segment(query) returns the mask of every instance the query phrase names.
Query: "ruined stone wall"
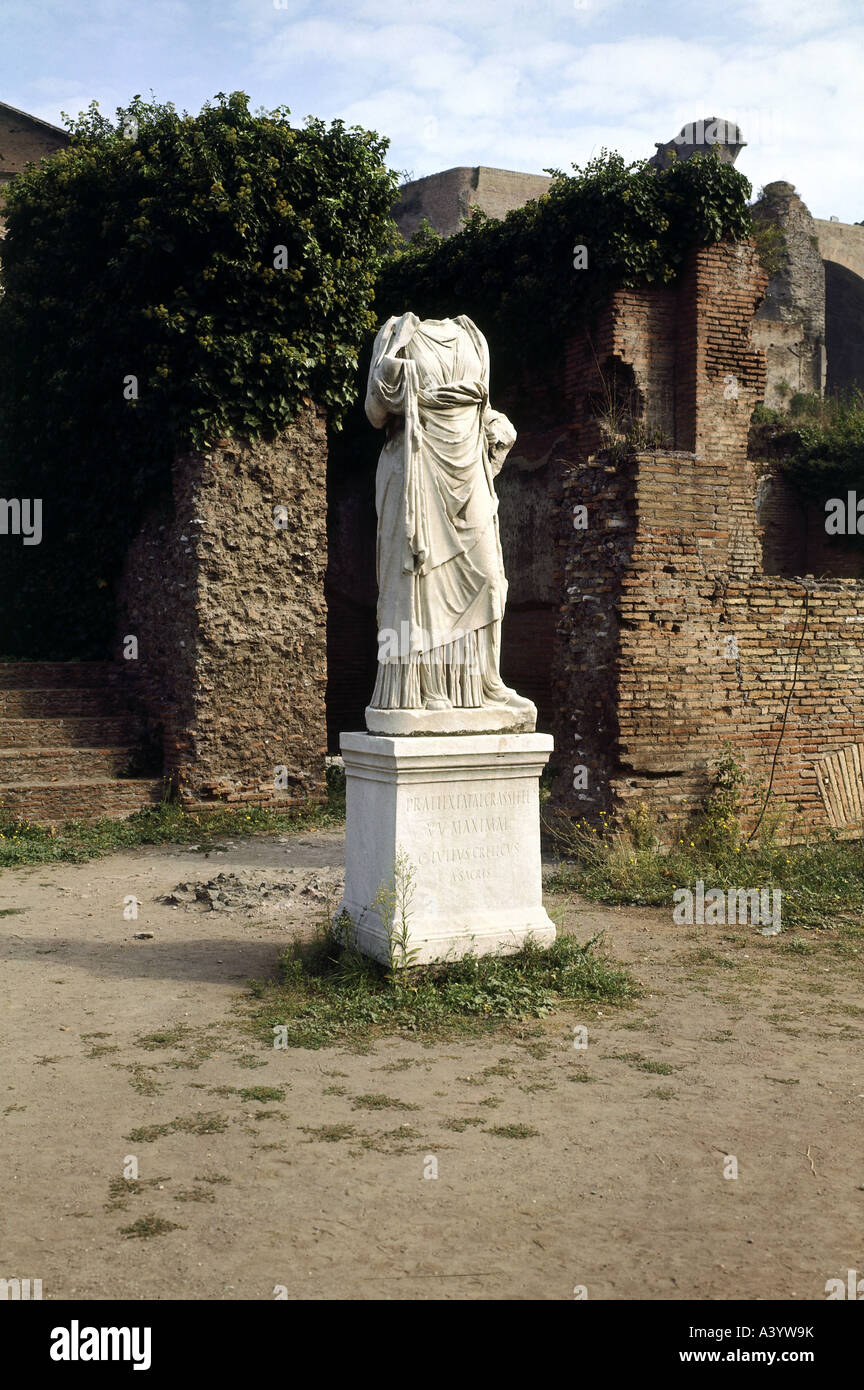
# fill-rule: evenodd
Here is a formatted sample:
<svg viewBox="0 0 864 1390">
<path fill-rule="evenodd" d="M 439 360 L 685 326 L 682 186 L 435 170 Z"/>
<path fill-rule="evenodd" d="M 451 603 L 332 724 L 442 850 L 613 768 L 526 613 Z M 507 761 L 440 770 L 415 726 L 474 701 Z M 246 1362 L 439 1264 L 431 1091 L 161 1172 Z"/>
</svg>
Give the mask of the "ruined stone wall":
<svg viewBox="0 0 864 1390">
<path fill-rule="evenodd" d="M 864 227 L 861 223 L 849 224 L 823 219 L 813 219 L 814 231 L 818 239 L 819 251 L 823 261 L 829 261 L 844 266 L 860 278 L 864 278 Z"/>
<path fill-rule="evenodd" d="M 864 578 L 864 546 L 860 537 L 830 534 L 826 530 L 826 502 L 838 496 L 845 506 L 847 490 L 835 484 L 824 484 L 818 497 L 808 496 L 781 472 L 770 469 L 770 465 L 762 465 L 768 470 L 761 476 L 756 493 L 756 514 L 762 530 L 763 566 L 764 573 L 791 576 L 812 576 L 816 578 Z"/>
<path fill-rule="evenodd" d="M 754 513 L 749 524 L 753 545 L 743 547 L 735 537 L 748 520 L 739 505 L 756 492 L 750 465 L 708 464 L 691 454 L 645 454 L 618 466 L 595 461 L 571 479 L 568 494 L 590 500 L 593 528 L 568 568 L 568 593 L 563 630 L 571 650 L 570 750 L 557 792 L 576 813 L 619 812 L 640 801 L 653 809 L 670 832 L 698 807 L 711 785 L 711 763 L 726 742 L 753 775 L 767 784 L 775 752 L 780 744 L 773 794 L 787 803 L 792 835 L 825 826 L 852 827 L 855 819 L 829 785 L 836 761 L 861 762 L 855 748 L 864 742 L 864 584 L 854 580 L 802 581 L 764 575 L 745 555 L 757 553 L 758 527 Z M 568 786 L 578 763 L 588 767 L 588 786 L 579 793 Z M 795 678 L 795 666 L 809 588 L 807 624 Z M 859 776 L 849 786 L 864 802 L 864 784 Z M 783 715 L 795 679 L 786 725 Z"/>
<path fill-rule="evenodd" d="M 652 807 L 668 831 L 698 808 L 711 784 L 711 763 L 728 741 L 737 759 L 767 783 L 779 742 L 774 794 L 789 805 L 793 836 L 814 827 L 853 828 L 864 792 L 864 583 L 855 579 L 807 580 L 764 573 L 763 527 L 772 509 L 791 512 L 793 499 L 777 491 L 772 502 L 746 454 L 747 424 L 764 385 L 765 363 L 750 337 L 750 323 L 766 280 L 750 246 L 707 248 L 692 258 L 676 295 L 675 448 L 582 458 L 565 478 L 565 511 L 587 508 L 588 529 L 571 531 L 564 554 L 564 599 L 555 658 L 557 804 L 574 814 L 618 813 L 639 801 Z M 615 325 L 624 308 L 619 298 L 600 329 L 619 357 L 638 362 L 638 353 Z M 813 516 L 803 516 L 794 543 L 816 558 L 821 543 Z M 574 346 L 570 354 L 573 398 L 585 395 L 584 357 Z M 653 358 L 645 356 L 634 377 L 649 397 Z M 792 684 L 809 589 L 807 622 L 786 725 L 783 715 Z M 654 370 L 661 380 L 667 369 L 663 350 L 654 350 Z M 587 771 L 587 786 L 574 785 L 574 769 Z M 792 544 L 782 561 L 795 563 Z"/>
<path fill-rule="evenodd" d="M 291 427 L 272 442 L 221 441 L 210 449 L 175 460 L 172 499 L 153 511 L 130 549 L 120 596 L 119 643 L 130 634 L 138 639 L 137 690 L 164 749 L 165 769 L 188 803 L 206 802 L 208 798 L 274 804 L 299 801 L 322 792 L 325 746 L 326 628 L 324 577 L 326 562 L 326 435 L 323 417 L 309 405 Z M 285 767 L 285 788 L 275 787 L 276 768 Z"/>
<path fill-rule="evenodd" d="M 0 186 L 22 170 L 27 162 L 34 162 L 68 144 L 69 136 L 63 131 L 0 103 Z"/>
<path fill-rule="evenodd" d="M 503 218 L 508 212 L 545 193 L 552 181 L 548 176 L 528 174 L 482 166 L 460 166 L 408 182 L 403 186 L 393 214 L 402 235 L 409 239 L 425 218 L 440 235 L 449 236 L 458 232 L 472 207 L 477 206 L 490 217 Z"/>
<path fill-rule="evenodd" d="M 63 131 L 0 103 L 0 239 L 5 233 L 5 222 L 3 216 L 4 189 L 14 177 L 21 172 L 28 162 L 34 162 L 66 146 L 70 137 Z"/>
<path fill-rule="evenodd" d="M 765 186 L 762 198 L 753 207 L 754 222 L 767 221 L 779 227 L 783 237 L 782 266 L 771 278 L 765 298 L 757 313 L 754 328 L 754 344 L 766 356 L 766 381 L 765 404 L 772 409 L 785 409 L 794 393 L 822 393 L 825 387 L 827 367 L 825 291 L 825 274 L 816 223 L 791 183 L 776 181 Z"/>
</svg>

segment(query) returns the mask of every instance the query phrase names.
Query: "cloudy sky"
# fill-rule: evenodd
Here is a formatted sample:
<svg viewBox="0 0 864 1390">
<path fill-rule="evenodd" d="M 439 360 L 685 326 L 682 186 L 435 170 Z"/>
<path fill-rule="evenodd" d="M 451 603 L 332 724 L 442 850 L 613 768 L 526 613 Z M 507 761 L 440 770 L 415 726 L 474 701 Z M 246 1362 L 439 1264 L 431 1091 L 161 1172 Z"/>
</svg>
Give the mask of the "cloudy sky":
<svg viewBox="0 0 864 1390">
<path fill-rule="evenodd" d="M 864 2 L 858 0 L 477 0 L 160 0 L 3 0 L 0 100 L 61 125 L 61 112 L 76 113 L 95 99 L 107 114 L 139 92 L 193 111 L 217 91 L 244 90 L 256 106 L 288 105 L 297 121 L 309 113 L 364 125 L 391 138 L 390 164 L 413 178 L 455 165 L 482 164 L 531 172 L 583 162 L 606 146 L 635 159 L 652 153 L 656 140 L 668 140 L 687 122 L 712 115 L 738 121 L 748 144 L 737 163 L 756 188 L 779 177 L 794 183 L 816 217 L 864 220 L 861 132 L 864 121 Z"/>
</svg>

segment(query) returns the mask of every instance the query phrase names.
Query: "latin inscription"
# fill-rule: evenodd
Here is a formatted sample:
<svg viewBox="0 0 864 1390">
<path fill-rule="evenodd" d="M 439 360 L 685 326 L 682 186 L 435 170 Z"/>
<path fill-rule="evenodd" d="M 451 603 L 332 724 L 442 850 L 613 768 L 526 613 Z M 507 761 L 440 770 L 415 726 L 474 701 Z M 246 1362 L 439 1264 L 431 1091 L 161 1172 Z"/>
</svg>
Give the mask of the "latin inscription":
<svg viewBox="0 0 864 1390">
<path fill-rule="evenodd" d="M 453 884 L 492 879 L 495 874 L 495 861 L 510 860 L 519 852 L 511 839 L 512 831 L 510 819 L 504 814 L 494 814 L 496 810 L 531 804 L 532 788 L 477 793 L 459 792 L 407 797 L 406 809 L 415 814 L 424 826 L 429 844 L 418 856 L 421 867 L 439 869 L 450 868 L 449 882 Z M 496 837 L 491 843 L 483 841 L 490 836 Z"/>
</svg>

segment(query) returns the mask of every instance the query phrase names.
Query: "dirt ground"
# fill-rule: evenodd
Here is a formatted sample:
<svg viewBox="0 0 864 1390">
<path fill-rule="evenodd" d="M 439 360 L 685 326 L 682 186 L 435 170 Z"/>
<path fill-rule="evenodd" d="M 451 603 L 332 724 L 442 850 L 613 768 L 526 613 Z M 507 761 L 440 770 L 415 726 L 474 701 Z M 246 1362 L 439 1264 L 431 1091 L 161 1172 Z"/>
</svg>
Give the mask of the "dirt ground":
<svg viewBox="0 0 864 1390">
<path fill-rule="evenodd" d="M 593 1299 L 824 1299 L 826 1280 L 864 1269 L 864 959 L 839 956 L 829 935 L 799 955 L 787 933 L 767 939 L 751 928 L 673 927 L 670 914 L 550 899 L 581 941 L 603 929 L 610 953 L 630 966 L 645 994 L 630 1006 L 578 1008 L 543 1021 L 545 1046 L 532 1037 L 438 1044 L 383 1040 L 366 1055 L 342 1049 L 278 1051 L 241 1033 L 234 1010 L 249 978 L 269 976 L 289 935 L 308 930 L 340 878 L 342 836 L 325 830 L 277 840 L 253 839 L 210 853 L 178 846 L 119 854 L 90 863 L 9 870 L 0 877 L 2 1208 L 0 1212 L 0 1276 L 42 1279 L 44 1299 L 572 1299 L 578 1285 Z M 122 1234 L 122 1228 L 151 1215 L 177 1227 L 147 1239 Z M 140 1191 L 123 1190 L 124 1164 L 137 1158 Z M 285 1091 L 282 1102 L 240 1094 L 258 1086 Z M 140 899 L 138 920 L 123 920 L 124 901 Z M 202 900 L 193 886 L 229 874 Z M 573 1047 L 578 1024 L 588 1027 L 587 1050 Z M 387 1098 L 372 1110 L 356 1103 L 369 1094 Z M 182 883 L 176 904 L 158 901 Z M 494 1134 L 521 1125 L 537 1134 Z"/>
</svg>

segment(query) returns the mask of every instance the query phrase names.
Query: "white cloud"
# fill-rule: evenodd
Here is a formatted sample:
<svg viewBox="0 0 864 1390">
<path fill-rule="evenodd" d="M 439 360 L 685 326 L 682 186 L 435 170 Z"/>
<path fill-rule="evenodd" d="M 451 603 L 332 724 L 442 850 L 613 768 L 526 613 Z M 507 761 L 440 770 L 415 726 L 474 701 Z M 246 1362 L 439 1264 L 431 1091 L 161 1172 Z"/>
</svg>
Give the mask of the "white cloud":
<svg viewBox="0 0 864 1390">
<path fill-rule="evenodd" d="M 694 0 L 455 0 L 415 0 L 399 9 L 389 0 L 291 0 L 284 10 L 265 0 L 155 0 L 141 11 L 114 0 L 95 0 L 73 15 L 56 0 L 41 5 L 56 21 L 39 27 L 27 0 L 6 0 L 0 90 L 11 103 L 58 123 L 60 108 L 79 110 L 95 95 L 108 112 L 138 91 L 194 109 L 217 90 L 247 90 L 255 106 L 288 105 L 299 120 L 307 111 L 368 126 L 391 138 L 391 163 L 420 175 L 457 164 L 487 164 L 538 172 L 545 166 L 581 163 L 606 146 L 632 158 L 646 156 L 689 121 L 712 115 L 738 121 L 748 143 L 737 164 L 756 185 L 782 177 L 793 181 L 813 210 L 855 221 L 864 217 L 864 195 L 858 147 L 864 112 L 861 77 L 864 36 L 860 0 L 729 0 L 719 7 Z"/>
</svg>

